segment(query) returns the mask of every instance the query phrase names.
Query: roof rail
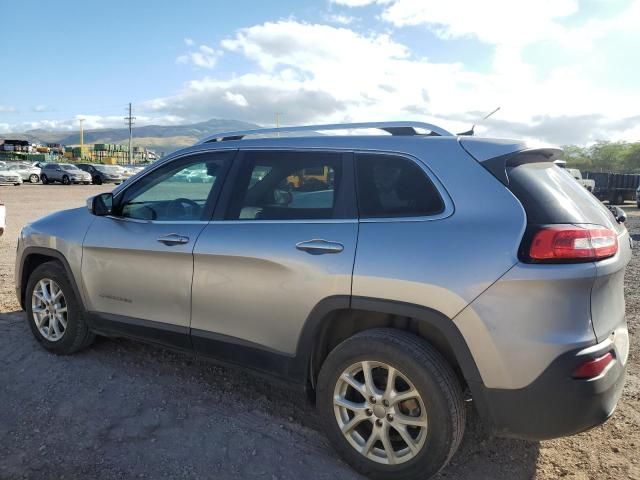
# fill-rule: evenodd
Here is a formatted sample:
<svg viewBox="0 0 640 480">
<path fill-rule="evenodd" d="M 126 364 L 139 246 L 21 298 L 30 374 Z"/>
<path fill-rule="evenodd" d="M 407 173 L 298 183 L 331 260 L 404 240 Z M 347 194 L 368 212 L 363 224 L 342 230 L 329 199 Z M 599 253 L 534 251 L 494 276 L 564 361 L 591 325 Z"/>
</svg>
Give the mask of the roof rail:
<svg viewBox="0 0 640 480">
<path fill-rule="evenodd" d="M 353 123 L 318 125 L 297 126 L 291 127 L 269 128 L 218 133 L 204 138 L 196 143 L 196 145 L 220 141 L 239 140 L 249 135 L 260 135 L 281 133 L 330 130 L 367 129 L 377 129 L 385 131 L 396 136 L 407 136 L 422 135 L 416 129 L 428 130 L 430 136 L 453 136 L 453 134 L 435 125 L 421 122 L 405 121 L 397 121 L 395 122 L 383 122 Z"/>
</svg>

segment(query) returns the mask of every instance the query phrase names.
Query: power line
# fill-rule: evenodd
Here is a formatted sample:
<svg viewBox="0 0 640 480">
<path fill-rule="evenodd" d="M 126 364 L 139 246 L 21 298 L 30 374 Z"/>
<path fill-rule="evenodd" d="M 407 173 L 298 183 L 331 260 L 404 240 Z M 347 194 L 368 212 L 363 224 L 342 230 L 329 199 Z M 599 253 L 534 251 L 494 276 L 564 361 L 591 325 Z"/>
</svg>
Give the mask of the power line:
<svg viewBox="0 0 640 480">
<path fill-rule="evenodd" d="M 133 163 L 132 146 L 132 132 L 133 126 L 135 122 L 136 117 L 132 116 L 132 105 L 130 102 L 128 105 L 128 116 L 124 118 L 126 126 L 128 124 L 129 134 L 128 148 L 129 156 L 129 163 Z"/>
</svg>

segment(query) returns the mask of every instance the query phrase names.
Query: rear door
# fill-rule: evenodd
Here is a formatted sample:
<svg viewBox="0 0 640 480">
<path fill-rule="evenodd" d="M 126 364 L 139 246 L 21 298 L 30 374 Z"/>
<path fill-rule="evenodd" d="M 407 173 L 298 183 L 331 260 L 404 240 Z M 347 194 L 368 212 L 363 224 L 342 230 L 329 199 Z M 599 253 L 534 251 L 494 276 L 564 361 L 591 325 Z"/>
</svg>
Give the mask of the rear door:
<svg viewBox="0 0 640 480">
<path fill-rule="evenodd" d="M 139 178 L 120 193 L 115 200 L 115 213 L 111 216 L 97 217 L 90 227 L 83 244 L 82 274 L 89 310 L 110 327 L 149 327 L 159 331 L 175 330 L 174 326 L 187 337 L 190 320 L 191 286 L 193 271 L 193 249 L 198 237 L 211 218 L 227 169 L 236 151 L 221 152 L 192 154 L 172 161 Z M 201 183 L 187 182 L 190 171 L 204 169 L 207 174 Z"/>
<path fill-rule="evenodd" d="M 227 205 L 203 231 L 195 247 L 192 318 L 192 340 L 197 350 L 224 356 L 265 369 L 264 356 L 252 355 L 248 352 L 269 352 L 286 356 L 294 355 L 304 322 L 317 304 L 328 297 L 340 298 L 348 307 L 358 228 L 354 197 L 352 155 L 338 152 L 257 150 L 243 152 L 234 177 L 227 182 L 223 194 Z M 226 348 L 230 343 L 236 345 L 234 349 Z"/>
</svg>

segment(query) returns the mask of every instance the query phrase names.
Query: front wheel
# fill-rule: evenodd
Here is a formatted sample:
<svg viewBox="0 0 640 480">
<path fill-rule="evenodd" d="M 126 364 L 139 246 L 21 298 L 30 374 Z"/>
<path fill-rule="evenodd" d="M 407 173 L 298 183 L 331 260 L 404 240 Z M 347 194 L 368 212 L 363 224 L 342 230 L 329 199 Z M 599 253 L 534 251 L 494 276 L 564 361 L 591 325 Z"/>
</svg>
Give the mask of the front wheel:
<svg viewBox="0 0 640 480">
<path fill-rule="evenodd" d="M 64 269 L 58 262 L 52 261 L 38 266 L 29 277 L 27 284 L 25 299 L 28 321 L 33 334 L 37 340 L 45 349 L 58 354 L 71 354 L 89 345 L 94 340 L 94 335 L 90 332 L 85 320 L 83 310 Z"/>
<path fill-rule="evenodd" d="M 102 185 L 103 182 L 102 181 L 101 177 L 97 176 L 93 178 L 93 184 L 98 185 Z"/>
<path fill-rule="evenodd" d="M 39 176 L 36 174 L 31 174 L 29 178 L 30 183 L 34 184 L 39 182 Z"/>
<path fill-rule="evenodd" d="M 451 367 L 439 352 L 421 338 L 403 331 L 388 329 L 372 329 L 355 335 L 344 341 L 331 352 L 322 367 L 318 380 L 317 405 L 328 436 L 339 454 L 357 471 L 374 479 L 425 479 L 434 475 L 444 467 L 458 448 L 464 432 L 465 414 L 461 385 Z"/>
<path fill-rule="evenodd" d="M 71 183 L 69 177 L 66 175 L 65 174 L 62 178 L 62 183 L 65 185 L 69 185 Z"/>
<path fill-rule="evenodd" d="M 48 179 L 46 175 L 42 174 L 41 176 L 41 180 L 44 185 L 47 185 L 49 183 Z"/>
</svg>

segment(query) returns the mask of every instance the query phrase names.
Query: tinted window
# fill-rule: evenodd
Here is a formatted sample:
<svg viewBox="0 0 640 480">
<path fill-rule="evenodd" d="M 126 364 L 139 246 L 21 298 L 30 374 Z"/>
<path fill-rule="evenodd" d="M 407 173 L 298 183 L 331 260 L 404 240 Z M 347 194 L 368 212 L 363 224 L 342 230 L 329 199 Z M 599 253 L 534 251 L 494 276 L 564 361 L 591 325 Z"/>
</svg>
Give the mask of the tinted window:
<svg viewBox="0 0 640 480">
<path fill-rule="evenodd" d="M 206 216 L 212 212 L 215 194 L 219 189 L 222 176 L 228 162 L 234 154 L 227 152 L 223 153 L 194 155 L 190 158 L 172 162 L 148 174 L 126 190 L 120 208 L 121 216 L 128 218 L 165 221 L 183 221 L 206 220 Z"/>
<path fill-rule="evenodd" d="M 226 218 L 236 220 L 260 220 L 325 219 L 335 218 L 337 193 L 342 176 L 342 166 L 341 155 L 322 152 L 245 152 L 243 166 L 234 190 L 232 202 Z"/>
<path fill-rule="evenodd" d="M 420 167 L 409 159 L 388 155 L 381 155 L 359 154 L 356 158 L 356 172 L 359 213 L 361 218 L 392 217 L 408 217 L 432 215 L 440 213 L 444 210 L 444 202 L 433 184 Z"/>
<path fill-rule="evenodd" d="M 520 155 L 512 159 L 516 166 L 507 168 L 507 174 L 509 181 L 509 188 L 515 196 L 519 199 L 526 211 L 528 223 L 533 224 L 572 223 L 592 223 L 606 226 L 610 224 L 613 217 L 606 207 L 565 171 L 542 157 Z M 518 157 L 524 162 L 518 165 Z M 524 163 L 526 159 L 532 163 Z"/>
</svg>

